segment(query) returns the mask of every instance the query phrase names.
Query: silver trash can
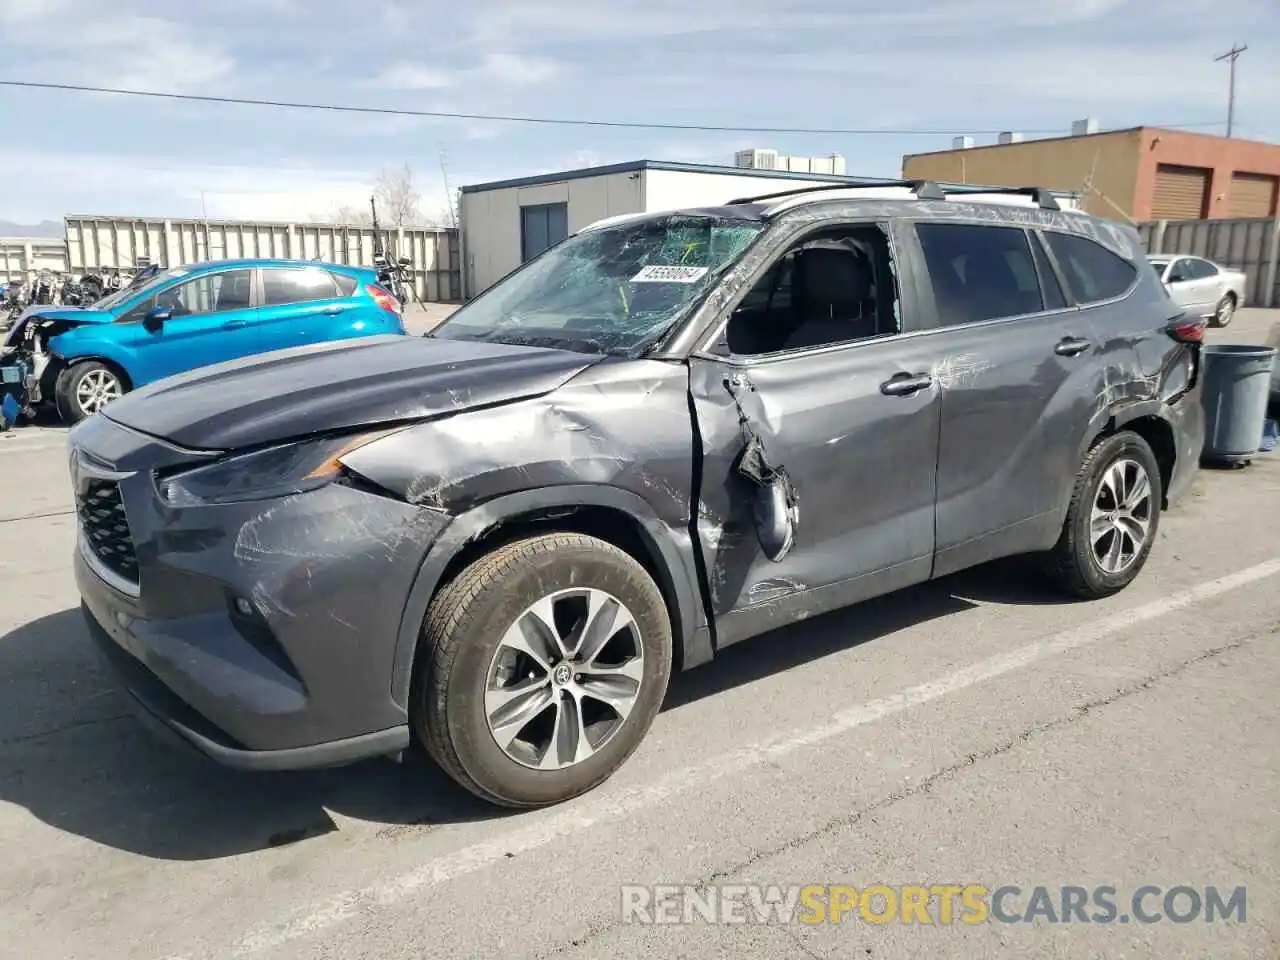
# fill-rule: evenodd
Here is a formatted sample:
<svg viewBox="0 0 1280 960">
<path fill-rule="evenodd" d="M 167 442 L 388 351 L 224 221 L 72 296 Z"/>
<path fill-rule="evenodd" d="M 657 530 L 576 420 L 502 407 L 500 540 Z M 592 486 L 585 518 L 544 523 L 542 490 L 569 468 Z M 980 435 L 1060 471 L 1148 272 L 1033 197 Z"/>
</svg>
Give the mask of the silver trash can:
<svg viewBox="0 0 1280 960">
<path fill-rule="evenodd" d="M 1201 400 L 1205 411 L 1206 431 L 1201 460 L 1207 465 L 1240 465 L 1250 462 L 1261 447 L 1271 384 L 1271 377 L 1277 353 L 1275 347 L 1241 344 L 1214 344 L 1203 347 L 1204 375 Z"/>
</svg>

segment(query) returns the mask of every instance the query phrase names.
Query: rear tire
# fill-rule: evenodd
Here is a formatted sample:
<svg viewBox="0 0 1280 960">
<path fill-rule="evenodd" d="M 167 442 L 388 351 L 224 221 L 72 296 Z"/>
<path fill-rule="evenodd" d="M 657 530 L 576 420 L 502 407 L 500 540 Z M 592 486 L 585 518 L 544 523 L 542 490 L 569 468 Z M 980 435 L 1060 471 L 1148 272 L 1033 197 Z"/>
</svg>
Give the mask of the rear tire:
<svg viewBox="0 0 1280 960">
<path fill-rule="evenodd" d="M 1236 307 L 1236 299 L 1233 293 L 1227 293 L 1217 304 L 1211 322 L 1212 327 L 1223 328 L 1228 326 L 1233 318 Z"/>
<path fill-rule="evenodd" d="M 411 704 L 413 729 L 431 757 L 459 784 L 488 802 L 513 809 L 546 806 L 586 793 L 610 777 L 637 748 L 661 707 L 672 668 L 671 623 L 660 590 L 642 566 L 629 555 L 602 540 L 575 533 L 555 533 L 512 542 L 473 562 L 434 599 L 425 618 Z M 593 632 L 586 624 L 603 624 Z"/>
<path fill-rule="evenodd" d="M 1101 439 L 1087 454 L 1077 475 L 1060 539 L 1047 557 L 1047 571 L 1051 579 L 1068 594 L 1085 599 L 1099 599 L 1119 592 L 1135 579 L 1145 565 L 1158 531 L 1163 493 L 1160 468 L 1148 443 L 1133 431 L 1121 431 Z"/>
<path fill-rule="evenodd" d="M 86 361 L 68 366 L 59 372 L 54 391 L 56 408 L 61 419 L 69 425 L 73 425 L 101 410 L 112 401 L 124 395 L 128 389 L 123 377 L 114 369 L 106 364 L 96 361 Z"/>
</svg>

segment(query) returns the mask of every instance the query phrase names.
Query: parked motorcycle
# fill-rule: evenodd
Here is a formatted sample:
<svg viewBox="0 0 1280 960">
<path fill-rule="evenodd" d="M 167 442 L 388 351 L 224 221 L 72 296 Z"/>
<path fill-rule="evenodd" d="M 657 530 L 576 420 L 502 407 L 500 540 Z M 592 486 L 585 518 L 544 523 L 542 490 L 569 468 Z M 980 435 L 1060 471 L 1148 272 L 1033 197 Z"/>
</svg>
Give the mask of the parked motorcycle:
<svg viewBox="0 0 1280 960">
<path fill-rule="evenodd" d="M 106 285 L 102 275 L 89 273 L 82 276 L 80 284 L 86 304 L 92 304 L 103 298 L 106 294 Z"/>
<path fill-rule="evenodd" d="M 67 279 L 62 287 L 60 299 L 62 305 L 71 306 L 84 306 L 93 302 L 81 282 L 72 277 Z"/>
</svg>

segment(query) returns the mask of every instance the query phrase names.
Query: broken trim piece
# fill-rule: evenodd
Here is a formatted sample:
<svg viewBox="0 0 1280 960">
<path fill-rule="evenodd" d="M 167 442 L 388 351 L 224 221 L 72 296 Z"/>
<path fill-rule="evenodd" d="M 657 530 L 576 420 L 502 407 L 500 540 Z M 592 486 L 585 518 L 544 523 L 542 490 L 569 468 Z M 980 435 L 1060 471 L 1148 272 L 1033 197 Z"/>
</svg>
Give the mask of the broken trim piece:
<svg viewBox="0 0 1280 960">
<path fill-rule="evenodd" d="M 744 408 L 740 394 L 743 389 L 754 393 L 755 387 L 745 375 L 740 373 L 725 377 L 724 384 L 736 407 L 743 436 L 744 446 L 735 466 L 736 473 L 751 483 L 755 489 L 753 512 L 759 542 L 766 557 L 773 562 L 781 562 L 793 549 L 799 519 L 798 495 L 785 467 L 771 465 L 763 441 L 752 428 L 750 418 Z"/>
</svg>

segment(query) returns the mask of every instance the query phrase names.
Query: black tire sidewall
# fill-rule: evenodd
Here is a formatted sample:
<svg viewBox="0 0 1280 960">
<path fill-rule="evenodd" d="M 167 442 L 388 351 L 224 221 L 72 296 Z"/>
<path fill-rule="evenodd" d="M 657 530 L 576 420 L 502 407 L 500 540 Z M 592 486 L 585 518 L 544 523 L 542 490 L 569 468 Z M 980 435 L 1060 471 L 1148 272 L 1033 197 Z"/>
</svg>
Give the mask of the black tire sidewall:
<svg viewBox="0 0 1280 960">
<path fill-rule="evenodd" d="M 1135 579 L 1144 567 L 1158 534 L 1163 496 L 1163 482 L 1158 463 L 1149 444 L 1136 433 L 1125 431 L 1104 439 L 1095 451 L 1095 459 L 1084 485 L 1085 491 L 1072 522 L 1075 526 L 1076 564 L 1094 592 L 1101 595 L 1119 591 Z M 1135 561 L 1122 571 L 1109 573 L 1101 568 L 1094 555 L 1091 534 L 1091 513 L 1102 479 L 1107 471 L 1120 459 L 1134 459 L 1146 470 L 1151 488 L 1151 520 L 1147 537 Z"/>
<path fill-rule="evenodd" d="M 669 618 L 660 591 L 641 566 L 618 551 L 577 547 L 535 554 L 474 601 L 464 621 L 467 637 L 454 660 L 448 675 L 446 703 L 442 705 L 450 740 L 462 768 L 481 789 L 504 800 L 531 805 L 556 802 L 580 794 L 608 778 L 638 746 L 661 707 L 670 675 L 672 646 Z M 495 742 L 489 730 L 484 705 L 484 691 L 492 658 L 505 631 L 532 603 L 557 590 L 590 586 L 613 595 L 631 611 L 639 628 L 645 663 L 641 694 L 624 724 L 601 750 L 578 765 L 559 771 L 535 771 L 509 758 Z"/>
</svg>

